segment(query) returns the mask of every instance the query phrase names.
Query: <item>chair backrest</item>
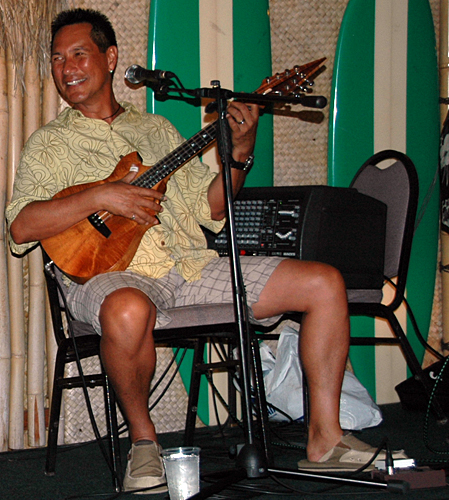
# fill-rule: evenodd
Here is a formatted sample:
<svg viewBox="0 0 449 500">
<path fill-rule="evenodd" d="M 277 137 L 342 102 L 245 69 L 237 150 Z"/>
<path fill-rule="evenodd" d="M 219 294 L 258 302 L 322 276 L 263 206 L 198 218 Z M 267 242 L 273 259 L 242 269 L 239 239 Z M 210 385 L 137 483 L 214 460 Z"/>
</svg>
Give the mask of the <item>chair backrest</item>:
<svg viewBox="0 0 449 500">
<path fill-rule="evenodd" d="M 398 277 L 397 294 L 403 294 L 407 277 L 418 201 L 419 189 L 418 177 L 413 162 L 404 154 L 394 150 L 384 150 L 374 155 L 365 162 L 354 177 L 351 186 L 355 188 L 362 193 L 368 195 L 381 201 L 387 205 L 387 218 L 384 275 L 388 278 Z"/>
<path fill-rule="evenodd" d="M 51 315 L 56 342 L 59 346 L 62 341 L 68 337 L 69 333 L 67 328 L 71 328 L 73 333 L 76 337 L 87 335 L 97 335 L 91 326 L 80 321 L 75 320 L 71 318 L 70 326 L 64 320 L 63 316 L 71 314 L 66 309 L 64 299 L 62 295 L 65 294 L 65 285 L 62 279 L 62 273 L 51 260 L 46 253 L 42 249 L 44 264 L 44 273 L 46 280 Z"/>
<path fill-rule="evenodd" d="M 44 264 L 44 273 L 46 281 L 49 303 L 55 338 L 58 345 L 61 343 L 66 336 L 62 314 L 63 314 L 61 303 L 60 293 L 58 289 L 57 278 L 55 272 L 56 268 L 46 253 L 42 249 Z"/>
</svg>

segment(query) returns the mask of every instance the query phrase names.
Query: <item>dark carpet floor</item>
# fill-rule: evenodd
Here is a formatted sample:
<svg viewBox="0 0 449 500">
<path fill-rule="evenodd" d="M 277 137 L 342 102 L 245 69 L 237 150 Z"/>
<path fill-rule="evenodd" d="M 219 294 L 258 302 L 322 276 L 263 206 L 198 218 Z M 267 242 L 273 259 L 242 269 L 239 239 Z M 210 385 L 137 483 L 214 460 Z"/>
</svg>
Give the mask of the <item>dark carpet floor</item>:
<svg viewBox="0 0 449 500">
<path fill-rule="evenodd" d="M 124 498 L 167 500 L 168 494 L 150 495 L 134 495 L 114 492 L 111 474 L 96 442 L 75 446 L 60 447 L 57 459 L 56 474 L 52 477 L 44 476 L 45 450 L 39 449 L 11 452 L 0 454 L 0 499 L 30 500 L 101 499 Z M 408 493 L 392 492 L 383 487 L 374 487 L 356 484 L 351 484 L 306 477 L 286 477 L 284 473 L 261 479 L 244 479 L 237 486 L 214 495 L 215 499 L 241 500 L 256 497 L 265 500 L 270 498 L 283 500 L 289 498 L 347 500 L 399 498 L 410 500 L 449 499 L 449 487 L 431 487 L 430 475 L 426 474 L 424 481 L 427 487 L 412 489 Z M 449 425 L 438 425 L 432 417 L 427 420 L 424 413 L 403 410 L 399 404 L 382 406 L 384 421 L 377 427 L 357 433 L 358 437 L 377 447 L 386 436 L 393 449 L 402 449 L 421 466 L 449 472 Z M 244 442 L 242 431 L 238 427 L 225 430 L 223 438 L 217 428 L 203 428 L 196 431 L 195 444 L 201 447 L 201 474 L 217 471 L 219 479 L 225 476 L 225 471 L 233 468 L 236 462 L 228 456 L 230 448 Z M 304 447 L 304 429 L 299 423 L 273 427 L 272 447 L 274 458 L 272 469 L 283 471 L 296 470 L 296 462 L 305 456 Z M 182 442 L 182 433 L 170 433 L 159 436 L 162 447 L 180 446 Z M 125 437 L 121 441 L 122 456 L 126 456 L 129 444 Z M 366 473 L 349 479 L 371 480 L 370 474 Z M 202 491 L 208 484 L 203 480 Z M 340 475 L 344 480 L 350 476 Z"/>
</svg>

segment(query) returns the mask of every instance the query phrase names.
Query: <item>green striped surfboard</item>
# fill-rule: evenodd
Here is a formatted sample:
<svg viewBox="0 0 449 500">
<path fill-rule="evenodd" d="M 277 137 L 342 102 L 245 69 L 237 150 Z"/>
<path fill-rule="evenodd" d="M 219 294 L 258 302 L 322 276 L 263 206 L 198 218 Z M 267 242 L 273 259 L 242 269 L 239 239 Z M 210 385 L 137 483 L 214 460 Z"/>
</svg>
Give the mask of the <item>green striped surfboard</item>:
<svg viewBox="0 0 449 500">
<path fill-rule="evenodd" d="M 409 155 L 417 168 L 420 184 L 419 224 L 414 239 L 407 290 L 407 298 L 414 312 L 421 331 L 426 338 L 429 329 L 433 300 L 437 261 L 438 235 L 438 186 L 434 183 L 438 165 L 439 124 L 438 85 L 438 72 L 434 26 L 430 6 L 428 0 L 349 0 L 341 25 L 336 52 L 331 98 L 328 162 L 329 184 L 336 186 L 348 186 L 354 174 L 366 159 L 376 152 L 385 149 L 396 149 Z M 380 404 L 397 401 L 394 386 L 408 376 L 403 357 L 398 348 L 382 347 L 351 347 L 351 359 L 356 375 Z M 372 336 L 386 328 L 383 321 L 364 318 L 352 318 L 351 329 L 358 335 Z M 402 322 L 408 332 L 411 343 L 419 357 L 424 353 L 403 310 Z"/>
<path fill-rule="evenodd" d="M 260 86 L 264 78 L 271 75 L 271 50 L 268 0 L 183 0 L 152 0 L 150 7 L 148 54 L 148 67 L 174 72 L 178 76 L 185 88 L 194 89 L 202 87 L 209 88 L 212 80 L 219 80 L 222 88 L 240 92 L 253 92 Z M 208 123 L 213 117 L 205 116 L 204 106 L 196 107 L 178 100 L 158 100 L 150 88 L 147 97 L 147 111 L 165 116 L 174 124 L 185 138 L 191 137 Z M 260 119 L 255 155 L 255 165 L 247 179 L 246 186 L 271 186 L 273 182 L 273 130 L 272 115 L 266 114 Z M 201 421 L 211 423 L 209 415 L 209 397 L 206 384 L 201 389 L 200 402 L 198 410 Z M 218 168 L 216 148 L 203 153 L 203 161 L 213 168 Z M 189 363 L 183 363 L 182 376 L 188 390 L 189 384 Z"/>
</svg>

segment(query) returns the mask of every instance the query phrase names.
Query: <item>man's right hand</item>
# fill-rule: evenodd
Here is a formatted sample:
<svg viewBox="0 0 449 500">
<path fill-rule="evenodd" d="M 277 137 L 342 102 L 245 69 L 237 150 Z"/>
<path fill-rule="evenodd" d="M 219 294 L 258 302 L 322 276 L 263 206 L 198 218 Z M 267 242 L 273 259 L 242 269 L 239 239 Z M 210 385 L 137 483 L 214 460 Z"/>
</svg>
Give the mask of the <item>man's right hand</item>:
<svg viewBox="0 0 449 500">
<path fill-rule="evenodd" d="M 112 214 L 123 216 L 135 221 L 140 224 L 151 226 L 158 224 L 157 214 L 161 213 L 163 209 L 159 202 L 167 200 L 164 193 L 156 189 L 152 189 L 136 186 L 131 184 L 138 174 L 138 172 L 132 171 L 118 181 L 102 184 L 96 187 L 97 193 L 96 193 L 98 205 Z"/>
<path fill-rule="evenodd" d="M 11 236 L 17 244 L 38 241 L 57 235 L 92 214 L 102 210 L 134 220 L 140 224 L 145 224 L 150 227 L 159 223 L 157 216 L 163 209 L 158 202 L 166 199 L 163 193 L 154 189 L 143 188 L 129 183 L 137 176 L 137 172 L 130 172 L 119 181 L 101 183 L 95 186 L 67 196 L 43 201 L 34 201 L 23 208 L 12 223 L 10 228 Z M 145 209 L 153 212 L 148 214 Z"/>
</svg>

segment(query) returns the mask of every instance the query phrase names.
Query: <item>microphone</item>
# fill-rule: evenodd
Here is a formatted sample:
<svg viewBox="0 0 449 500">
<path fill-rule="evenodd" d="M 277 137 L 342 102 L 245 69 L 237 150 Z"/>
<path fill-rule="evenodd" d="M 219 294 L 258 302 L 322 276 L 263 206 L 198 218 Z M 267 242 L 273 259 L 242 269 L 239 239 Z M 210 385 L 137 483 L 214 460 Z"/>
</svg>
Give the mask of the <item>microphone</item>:
<svg viewBox="0 0 449 500">
<path fill-rule="evenodd" d="M 305 96 L 301 97 L 301 102 L 299 103 L 306 107 L 317 108 L 324 108 L 327 104 L 327 99 L 323 96 L 316 96 L 308 95 L 310 96 Z"/>
<path fill-rule="evenodd" d="M 155 83 L 160 83 L 161 80 L 169 79 L 175 77 L 174 73 L 167 71 L 157 70 L 151 70 L 145 69 L 138 65 L 134 64 L 126 69 L 125 73 L 125 77 L 129 82 L 133 84 L 137 84 L 145 81 Z"/>
</svg>

